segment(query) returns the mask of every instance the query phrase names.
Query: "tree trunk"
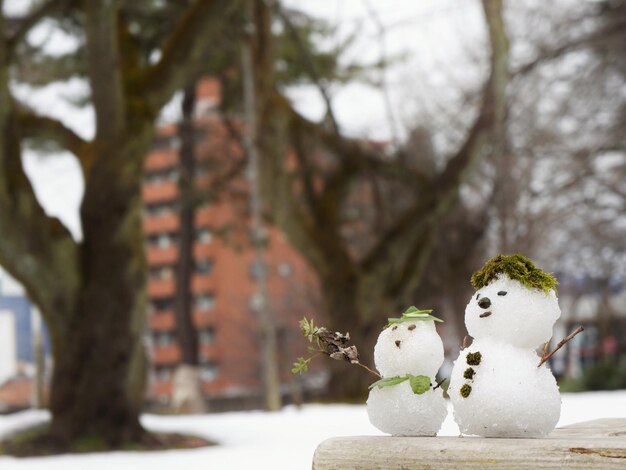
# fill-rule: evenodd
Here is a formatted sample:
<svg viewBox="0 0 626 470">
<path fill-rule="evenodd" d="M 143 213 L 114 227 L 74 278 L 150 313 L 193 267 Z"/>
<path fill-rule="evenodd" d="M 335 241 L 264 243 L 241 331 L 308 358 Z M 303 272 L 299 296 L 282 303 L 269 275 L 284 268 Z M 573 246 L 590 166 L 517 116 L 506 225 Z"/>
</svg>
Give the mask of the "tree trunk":
<svg viewBox="0 0 626 470">
<path fill-rule="evenodd" d="M 107 157 L 100 157 L 87 177 L 88 181 L 81 210 L 84 239 L 81 249 L 81 267 L 82 285 L 73 312 L 63 312 L 67 321 L 53 336 L 55 362 L 50 405 L 53 417 L 51 430 L 53 435 L 66 442 L 87 436 L 94 436 L 113 446 L 139 439 L 143 432 L 138 419 L 144 391 L 144 354 L 142 340 L 145 318 L 145 269 L 141 220 L 141 159 L 133 158 L 137 151 L 146 152 L 143 147 L 116 154 L 112 143 L 107 149 L 112 154 Z"/>
<path fill-rule="evenodd" d="M 205 409 L 200 377 L 198 342 L 198 335 L 193 320 L 193 301 L 191 288 L 194 269 L 193 249 L 195 228 L 194 222 L 196 191 L 194 180 L 196 166 L 194 112 L 196 97 L 196 81 L 194 80 L 185 88 L 181 107 L 182 118 L 178 128 L 178 134 L 181 142 L 180 153 L 180 178 L 179 182 L 180 204 L 179 256 L 177 270 L 175 302 L 176 326 L 177 337 L 182 354 L 182 362 L 175 370 L 173 379 L 172 406 L 177 412 L 192 413 L 203 413 Z"/>
</svg>

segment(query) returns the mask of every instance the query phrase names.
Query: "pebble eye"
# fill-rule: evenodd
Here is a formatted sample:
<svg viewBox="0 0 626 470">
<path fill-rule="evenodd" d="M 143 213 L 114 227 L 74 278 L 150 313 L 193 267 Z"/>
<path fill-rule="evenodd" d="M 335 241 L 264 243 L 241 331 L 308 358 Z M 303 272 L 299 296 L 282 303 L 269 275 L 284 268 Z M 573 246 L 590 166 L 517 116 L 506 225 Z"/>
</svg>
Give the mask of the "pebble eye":
<svg viewBox="0 0 626 470">
<path fill-rule="evenodd" d="M 392 327 L 392 331 L 395 331 L 397 329 L 397 325 L 396 325 Z"/>
<path fill-rule="evenodd" d="M 507 295 L 507 292 L 505 291 L 500 291 L 496 294 L 499 296 L 503 296 Z"/>
<path fill-rule="evenodd" d="M 408 326 L 408 330 L 411 331 L 415 329 L 416 327 L 416 325 L 414 324 L 410 324 L 412 325 Z"/>
</svg>

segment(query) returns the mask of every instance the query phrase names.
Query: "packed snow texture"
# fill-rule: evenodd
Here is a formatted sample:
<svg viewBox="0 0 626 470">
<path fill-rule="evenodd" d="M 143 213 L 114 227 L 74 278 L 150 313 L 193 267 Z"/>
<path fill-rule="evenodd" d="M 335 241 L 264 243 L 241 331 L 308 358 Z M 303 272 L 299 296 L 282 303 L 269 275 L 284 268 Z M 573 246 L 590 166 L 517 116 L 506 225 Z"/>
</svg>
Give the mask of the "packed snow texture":
<svg viewBox="0 0 626 470">
<path fill-rule="evenodd" d="M 446 404 L 441 389 L 431 389 L 421 394 L 415 394 L 407 380 L 399 384 L 381 388 L 375 387 L 371 390 L 367 402 L 367 410 L 371 423 L 385 433 L 400 436 L 433 436 L 439 431 L 447 413 Z M 378 337 L 374 352 L 375 365 L 384 378 L 411 375 L 425 375 L 431 379 L 431 384 L 435 383 L 434 377 L 444 359 L 442 342 L 436 330 L 433 320 L 421 320 L 413 322 L 401 322 L 385 328 Z"/>
<path fill-rule="evenodd" d="M 560 315 L 557 297 L 553 290 L 548 293 L 526 287 L 503 274 L 495 281 L 477 292 L 470 300 L 466 308 L 465 320 L 468 331 L 474 338 L 473 346 L 462 351 L 453 366 L 449 391 L 454 408 L 454 417 L 463 433 L 491 437 L 543 437 L 553 430 L 559 418 L 561 402 L 557 384 L 551 372 L 545 364 L 538 368 L 539 358 L 534 350 L 551 338 L 553 326 Z M 473 364 L 466 355 L 480 351 L 480 364 Z"/>
<path fill-rule="evenodd" d="M 544 365 L 538 369 L 539 358 L 534 351 L 517 348 L 513 346 L 486 339 L 475 341 L 472 346 L 462 351 L 452 370 L 449 392 L 454 408 L 454 417 L 462 433 L 490 437 L 543 437 L 553 430 L 559 418 L 560 412 L 561 400 L 555 379 L 550 370 Z M 467 364 L 467 353 L 481 352 L 480 364 L 471 366 Z M 472 380 L 464 379 L 464 372 L 471 367 L 475 371 Z M 471 391 L 465 399 L 460 391 L 464 384 L 471 386 Z"/>
<path fill-rule="evenodd" d="M 444 357 L 443 345 L 432 320 L 422 320 L 414 322 L 402 322 L 385 328 L 379 336 L 374 349 L 374 359 L 376 367 L 383 377 L 401 376 L 409 373 L 415 375 L 425 375 L 431 377 L 435 376 L 443 361 Z"/>
<path fill-rule="evenodd" d="M 530 289 L 502 274 L 498 279 L 476 292 L 470 300 L 465 310 L 465 323 L 469 334 L 475 339 L 489 338 L 522 348 L 533 349 L 550 340 L 554 324 L 561 314 L 556 293 L 552 290 L 548 293 L 535 289 Z M 492 312 L 488 316 L 480 317 L 488 312 Z"/>
<path fill-rule="evenodd" d="M 67 455 L 50 457 L 17 459 L 0 455 L 0 470 L 137 470 L 170 470 L 174 469 L 195 470 L 217 469 L 294 470 L 310 469 L 314 450 L 322 441 L 334 436 L 365 435 L 382 435 L 369 423 L 364 405 L 321 405 L 311 404 L 299 409 L 290 406 L 277 413 L 256 412 L 238 412 L 192 416 L 167 416 L 143 415 L 142 422 L 147 428 L 154 431 L 191 433 L 217 441 L 220 445 L 201 449 L 148 452 L 134 451 Z M 626 418 L 626 390 L 622 391 L 563 394 L 563 407 L 559 426 L 601 418 Z M 49 416 L 45 411 L 26 411 L 13 415 L 0 417 L 0 439 L 20 429 L 47 421 Z M 450 411 L 440 431 L 439 436 L 458 436 L 458 430 Z"/>
<path fill-rule="evenodd" d="M 397 385 L 381 388 L 372 388 L 367 401 L 367 411 L 371 423 L 383 432 L 397 436 L 434 436 L 439 430 L 448 412 L 446 403 L 443 398 L 441 389 L 433 390 L 431 389 L 420 395 L 413 394 L 408 380 Z"/>
</svg>

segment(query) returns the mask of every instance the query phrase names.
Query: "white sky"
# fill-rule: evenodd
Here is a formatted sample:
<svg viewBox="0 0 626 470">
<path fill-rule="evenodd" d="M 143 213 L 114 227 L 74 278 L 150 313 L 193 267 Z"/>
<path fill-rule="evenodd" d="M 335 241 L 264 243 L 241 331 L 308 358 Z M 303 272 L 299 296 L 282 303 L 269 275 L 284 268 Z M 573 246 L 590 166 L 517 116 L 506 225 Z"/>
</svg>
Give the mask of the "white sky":
<svg viewBox="0 0 626 470">
<path fill-rule="evenodd" d="M 433 93 L 450 93 L 449 81 L 465 84 L 475 83 L 479 80 L 478 68 L 466 64 L 481 57 L 483 48 L 484 31 L 479 2 L 475 0 L 348 0 L 285 0 L 284 4 L 325 19 L 339 26 L 337 42 L 356 32 L 358 38 L 345 59 L 369 63 L 379 60 L 383 47 L 387 57 L 404 57 L 386 72 L 385 78 L 392 110 L 390 119 L 381 91 L 363 83 L 331 88 L 334 111 L 341 127 L 348 134 L 378 139 L 390 139 L 394 133 L 389 122 L 397 122 L 395 129 L 403 129 L 402 123 L 410 121 L 422 101 L 431 99 Z M 25 170 L 34 185 L 37 196 L 47 213 L 59 217 L 77 239 L 81 233 L 78 211 L 83 192 L 83 183 L 77 162 L 71 154 L 39 155 L 27 150 L 24 155 Z M 94 117 L 91 109 L 74 107 L 68 99 L 84 96 L 88 93 L 88 85 L 79 80 L 71 80 L 35 90 L 19 84 L 13 84 L 14 93 L 41 113 L 57 118 L 85 138 L 92 137 L 94 130 Z M 75 47 L 71 38 L 44 22 L 31 32 L 28 41 L 44 45 L 51 54 L 70 51 Z M 302 85 L 288 91 L 298 110 L 311 118 L 322 118 L 325 109 L 316 88 Z M 4 11 L 11 14 L 21 14 L 30 2 L 26 0 L 4 0 Z M 19 292 L 19 287 L 0 272 L 0 281 L 6 293 Z M 385 31 L 382 48 L 379 21 Z"/>
</svg>

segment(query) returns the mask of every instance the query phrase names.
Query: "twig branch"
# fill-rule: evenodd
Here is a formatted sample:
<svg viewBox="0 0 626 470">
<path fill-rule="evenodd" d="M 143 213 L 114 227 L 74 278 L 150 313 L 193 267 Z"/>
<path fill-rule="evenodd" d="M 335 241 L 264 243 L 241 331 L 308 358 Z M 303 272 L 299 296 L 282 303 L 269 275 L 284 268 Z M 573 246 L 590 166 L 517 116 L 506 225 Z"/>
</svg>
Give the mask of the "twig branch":
<svg viewBox="0 0 626 470">
<path fill-rule="evenodd" d="M 288 16 L 282 8 L 279 2 L 271 0 L 267 2 L 271 8 L 272 7 L 279 17 L 291 36 L 299 52 L 299 58 L 301 58 L 313 83 L 319 91 L 326 106 L 327 118 L 330 122 L 334 134 L 339 135 L 339 126 L 334 113 L 330 96 L 322 78 L 317 71 L 315 63 L 310 50 L 304 42 L 297 29 L 293 24 Z"/>
<path fill-rule="evenodd" d="M 45 138 L 53 141 L 63 148 L 73 153 L 80 158 L 88 143 L 71 129 L 58 120 L 50 117 L 36 114 L 24 106 L 20 105 L 18 107 L 17 117 L 20 131 L 22 136 L 28 138 Z"/>
<path fill-rule="evenodd" d="M 576 330 L 566 337 L 559 342 L 554 350 L 546 355 L 545 352 L 547 349 L 544 345 L 544 354 L 542 354 L 542 358 L 537 367 L 540 367 L 554 355 L 557 351 L 578 334 L 584 330 L 583 326 L 579 326 Z"/>
<path fill-rule="evenodd" d="M 27 34 L 31 31 L 33 27 L 46 17 L 65 6 L 69 6 L 71 3 L 75 3 L 74 1 L 62 0 L 50 0 L 35 8 L 27 15 L 18 19 L 16 30 L 13 33 L 8 39 L 8 48 L 11 54 L 13 54 L 18 43 L 24 39 Z"/>
<path fill-rule="evenodd" d="M 470 342 L 470 338 L 467 334 L 466 336 L 464 336 L 462 347 L 461 349 L 466 349 L 471 344 Z"/>
<path fill-rule="evenodd" d="M 444 382 L 448 379 L 446 378 L 441 379 L 439 382 L 438 381 L 435 387 L 433 387 L 433 390 L 435 390 L 440 387 L 443 383 Z M 466 337 L 467 339 L 467 336 Z"/>
<path fill-rule="evenodd" d="M 372 374 L 379 378 L 379 379 L 383 377 L 378 373 L 372 369 L 365 365 L 359 362 L 356 363 L 356 364 L 361 367 L 368 371 Z"/>
</svg>

